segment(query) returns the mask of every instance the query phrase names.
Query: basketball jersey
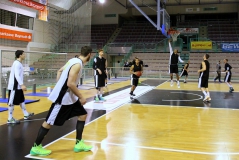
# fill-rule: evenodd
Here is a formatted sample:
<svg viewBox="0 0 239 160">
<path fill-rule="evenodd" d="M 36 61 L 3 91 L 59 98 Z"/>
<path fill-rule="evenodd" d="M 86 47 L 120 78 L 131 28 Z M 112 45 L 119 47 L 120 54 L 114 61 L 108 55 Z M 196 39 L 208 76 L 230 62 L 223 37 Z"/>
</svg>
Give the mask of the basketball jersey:
<svg viewBox="0 0 239 160">
<path fill-rule="evenodd" d="M 209 75 L 210 65 L 208 61 L 209 60 L 204 60 L 206 66 L 206 70 L 200 73 L 200 77 L 204 77 L 209 78 Z M 200 69 L 202 69 L 202 65 L 201 63 Z"/>
<path fill-rule="evenodd" d="M 142 71 L 142 67 L 139 63 L 138 67 L 135 63 L 134 67 L 133 72 Z M 133 78 L 140 78 L 134 74 L 132 74 Z"/>
<path fill-rule="evenodd" d="M 187 65 L 186 69 L 188 69 L 189 65 L 189 63 L 186 63 Z"/>
<path fill-rule="evenodd" d="M 13 65 L 12 65 L 10 74 L 9 79 L 8 86 L 8 90 L 12 90 L 21 89 L 21 86 L 19 86 L 23 84 L 23 70 L 24 72 L 23 66 L 21 62 L 17 60 L 16 59 L 13 63 Z"/>
<path fill-rule="evenodd" d="M 74 104 L 79 98 L 68 88 L 67 83 L 70 70 L 72 66 L 76 64 L 80 64 L 81 68 L 76 79 L 75 83 L 76 87 L 79 82 L 80 78 L 82 74 L 83 66 L 82 60 L 78 58 L 72 58 L 65 64 L 64 68 L 60 77 L 54 88 L 48 98 L 50 100 L 54 103 L 58 104 L 67 105 Z"/>
<path fill-rule="evenodd" d="M 232 67 L 227 63 L 225 65 L 225 72 L 227 70 L 230 75 L 231 75 L 231 71 Z"/>
<path fill-rule="evenodd" d="M 106 69 L 106 65 L 105 67 L 106 59 L 104 57 L 100 58 L 101 57 L 98 57 L 94 58 L 93 70 L 94 69 L 95 70 L 95 74 L 93 75 L 99 75 L 98 71 L 96 70 L 97 68 L 101 70 L 102 74 Z"/>
<path fill-rule="evenodd" d="M 170 58 L 170 65 L 177 65 L 178 63 L 178 59 L 179 55 L 177 54 L 172 53 L 171 57 Z"/>
</svg>

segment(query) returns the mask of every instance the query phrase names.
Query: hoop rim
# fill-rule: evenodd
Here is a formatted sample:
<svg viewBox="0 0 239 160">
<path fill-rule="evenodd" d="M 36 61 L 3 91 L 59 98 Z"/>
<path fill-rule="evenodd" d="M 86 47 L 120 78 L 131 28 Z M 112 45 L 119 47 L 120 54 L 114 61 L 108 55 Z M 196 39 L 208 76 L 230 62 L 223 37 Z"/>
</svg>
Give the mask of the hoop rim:
<svg viewBox="0 0 239 160">
<path fill-rule="evenodd" d="M 176 33 L 176 34 L 180 34 L 180 32 L 176 30 L 169 30 L 168 33 L 170 35 L 172 35 Z"/>
</svg>

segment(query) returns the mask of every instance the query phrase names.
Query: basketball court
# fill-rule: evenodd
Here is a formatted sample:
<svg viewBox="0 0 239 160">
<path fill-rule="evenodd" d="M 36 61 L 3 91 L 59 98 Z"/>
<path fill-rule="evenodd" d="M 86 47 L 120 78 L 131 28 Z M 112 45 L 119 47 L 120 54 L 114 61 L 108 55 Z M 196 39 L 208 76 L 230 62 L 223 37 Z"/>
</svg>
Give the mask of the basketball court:
<svg viewBox="0 0 239 160">
<path fill-rule="evenodd" d="M 61 127 L 54 126 L 43 141 L 44 147 L 52 150 L 52 154 L 46 157 L 41 157 L 31 156 L 28 154 L 40 126 L 44 120 L 47 113 L 46 111 L 50 103 L 46 97 L 36 97 L 41 99 L 37 105 L 29 104 L 27 109 L 33 110 L 37 115 L 31 120 L 27 121 L 21 120 L 22 124 L 13 126 L 4 124 L 7 117 L 3 116 L 4 112 L 1 113 L 1 128 L 0 138 L 2 143 L 8 143 L 8 147 L 13 148 L 14 154 L 1 154 L 3 158 L 7 155 L 13 160 L 20 156 L 32 159 L 135 159 L 157 159 L 166 157 L 170 159 L 231 159 L 239 156 L 238 140 L 237 135 L 239 128 L 237 124 L 238 118 L 238 92 L 230 93 L 227 91 L 224 83 L 210 83 L 208 88 L 212 88 L 211 95 L 212 99 L 211 103 L 206 103 L 202 102 L 203 97 L 201 92 L 197 89 L 197 83 L 193 82 L 182 84 L 179 90 L 176 85 L 171 87 L 169 82 L 160 80 L 144 79 L 136 90 L 136 97 L 133 101 L 124 97 L 129 88 L 130 81 L 120 82 L 118 84 L 119 88 L 109 85 L 105 96 L 109 101 L 98 106 L 91 102 L 93 95 L 87 94 L 89 102 L 85 105 L 88 113 L 87 123 L 84 130 L 83 137 L 86 143 L 94 146 L 91 152 L 74 153 L 73 148 L 75 141 L 75 118 L 69 120 Z M 15 139 L 4 139 L 6 134 L 12 134 Z M 1 145 L 1 152 L 7 151 L 6 147 Z M 16 107 L 17 112 L 21 116 L 20 108 Z M 37 114 L 36 108 L 43 109 Z M 235 84 L 235 91 L 239 85 Z M 113 97 L 114 102 L 110 101 Z"/>
<path fill-rule="evenodd" d="M 7 104 L 2 102 L 0 105 L 3 109 L 0 113 L 0 160 L 40 159 L 51 160 L 55 159 L 62 160 L 143 160 L 153 160 L 166 159 L 187 160 L 198 159 L 235 160 L 239 159 L 239 127 L 238 123 L 239 119 L 239 83 L 232 83 L 236 92 L 230 93 L 228 87 L 225 83 L 209 83 L 209 88 L 212 102 L 203 102 L 203 94 L 198 88 L 198 82 L 188 80 L 188 83 L 183 83 L 181 78 L 180 88 L 179 89 L 174 81 L 174 86 L 170 86 L 170 81 L 157 78 L 140 78 L 140 83 L 135 91 L 136 97 L 132 100 L 129 95 L 131 85 L 129 77 L 111 78 L 107 87 L 104 88 L 104 96 L 107 102 L 101 103 L 94 103 L 94 97 L 96 92 L 93 81 L 89 81 L 78 87 L 88 102 L 84 106 L 88 114 L 83 134 L 83 138 L 86 144 L 94 146 L 90 152 L 84 152 L 74 153 L 73 149 L 75 144 L 76 130 L 75 132 L 77 117 L 70 119 L 62 126 L 53 126 L 43 141 L 42 146 L 47 149 L 52 150 L 51 154 L 45 157 L 33 156 L 29 154 L 38 133 L 40 127 L 44 121 L 51 103 L 47 98 L 47 87 L 54 87 L 54 75 L 55 68 L 48 72 L 40 74 L 40 78 L 39 83 L 46 83 L 46 85 L 37 87 L 36 94 L 31 90 L 25 92 L 26 99 L 31 100 L 40 100 L 36 103 L 31 103 L 26 105 L 28 111 L 36 114 L 29 120 L 24 120 L 22 114 L 21 108 L 15 105 L 14 117 L 20 120 L 21 124 L 6 124 L 8 113 L 6 110 Z M 165 38 L 171 38 L 175 45 L 180 32 L 171 28 L 170 23 L 170 16 L 167 11 L 163 6 L 168 1 L 152 0 L 145 1 L 139 0 L 129 0 L 128 2 L 155 27 L 155 30 L 161 31 Z M 87 28 L 88 23 L 91 27 L 91 15 L 92 4 L 88 2 L 78 14 L 85 12 L 85 16 L 77 22 L 78 26 L 82 23 L 86 37 L 91 37 L 91 28 Z M 157 18 L 156 22 L 150 19 L 148 15 L 139 6 L 141 3 L 148 8 L 156 12 Z M 37 65 L 44 65 L 49 64 L 52 68 L 57 66 L 53 65 L 58 53 L 50 53 L 44 52 L 44 54 L 51 56 L 51 60 L 47 63 L 42 61 Z M 70 17 L 67 12 L 62 11 L 54 11 L 55 15 L 59 15 L 64 20 L 75 21 L 74 17 Z M 0 56 L 5 58 L 15 52 L 8 50 L 0 50 Z M 61 53 L 62 59 L 61 63 L 65 63 L 68 58 L 66 53 Z M 44 80 L 45 76 L 50 79 L 49 83 Z M 2 66 L 4 58 L 0 65 L 0 70 L 3 70 Z M 26 52 L 28 58 L 31 52 Z M 54 35 L 56 40 L 60 37 Z M 2 83 L 0 83 L 0 88 L 3 88 Z M 79 39 L 82 43 L 86 41 Z M 59 69 L 61 64 L 57 64 Z M 65 12 L 67 16 L 63 15 Z M 69 28 L 73 30 L 76 28 Z"/>
</svg>

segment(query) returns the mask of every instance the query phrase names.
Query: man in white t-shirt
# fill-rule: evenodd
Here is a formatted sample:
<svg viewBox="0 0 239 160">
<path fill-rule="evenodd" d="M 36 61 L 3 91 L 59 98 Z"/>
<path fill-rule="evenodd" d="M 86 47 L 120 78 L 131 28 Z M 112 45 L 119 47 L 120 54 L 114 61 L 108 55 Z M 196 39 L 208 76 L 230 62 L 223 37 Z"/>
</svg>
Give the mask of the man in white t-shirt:
<svg viewBox="0 0 239 160">
<path fill-rule="evenodd" d="M 25 99 L 23 91 L 26 91 L 27 89 L 25 85 L 23 83 L 23 71 L 24 71 L 23 67 L 22 62 L 25 58 L 25 56 L 24 51 L 20 50 L 17 50 L 15 53 L 16 58 L 17 58 L 13 63 L 10 74 L 9 78 L 8 87 L 9 92 L 8 93 L 8 106 L 9 104 L 8 111 L 8 118 L 7 123 L 15 124 L 19 124 L 20 122 L 20 121 L 13 118 L 14 105 L 20 105 L 24 115 L 24 119 L 28 119 L 34 115 L 34 113 L 28 113 L 25 106 Z"/>
</svg>

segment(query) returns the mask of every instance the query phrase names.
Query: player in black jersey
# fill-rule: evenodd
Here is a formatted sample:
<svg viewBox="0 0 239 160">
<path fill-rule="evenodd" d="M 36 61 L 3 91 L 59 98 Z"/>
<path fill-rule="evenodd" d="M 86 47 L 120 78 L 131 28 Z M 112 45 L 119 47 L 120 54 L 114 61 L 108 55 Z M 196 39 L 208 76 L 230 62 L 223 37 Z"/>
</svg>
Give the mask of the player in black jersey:
<svg viewBox="0 0 239 160">
<path fill-rule="evenodd" d="M 188 63 L 185 64 L 180 76 L 180 77 L 185 76 L 184 83 L 187 83 L 188 73 L 188 69 L 190 62 L 189 60 Z"/>
<path fill-rule="evenodd" d="M 170 67 L 169 69 L 171 81 L 171 84 L 169 85 L 173 86 L 173 73 L 177 74 L 176 75 L 177 81 L 177 85 L 179 89 L 180 87 L 180 85 L 178 71 L 178 62 L 179 60 L 182 64 L 184 62 L 180 57 L 178 54 L 178 50 L 176 49 L 174 49 L 174 52 L 171 45 L 170 40 L 168 41 L 169 43 L 170 56 L 169 63 L 169 67 Z"/>
<path fill-rule="evenodd" d="M 99 51 L 99 56 L 95 58 L 94 57 L 93 68 L 94 70 L 95 86 L 97 90 L 97 93 L 95 99 L 96 102 L 101 101 L 105 101 L 105 100 L 102 95 L 103 93 L 103 87 L 105 87 L 106 72 L 106 68 L 107 64 L 106 60 L 103 56 L 104 52 L 101 48 Z"/>
<path fill-rule="evenodd" d="M 208 58 L 211 57 L 207 54 L 206 53 L 203 57 L 203 60 L 200 67 L 200 70 L 198 70 L 199 75 L 198 88 L 200 88 L 203 93 L 205 97 L 203 100 L 204 102 L 209 101 L 211 100 L 209 91 L 208 86 L 209 73 L 210 67 L 210 63 L 208 62 Z"/>
<path fill-rule="evenodd" d="M 217 76 L 214 80 L 215 83 L 217 79 L 219 79 L 219 83 L 223 83 L 221 81 L 221 69 L 220 60 L 219 60 L 216 66 L 216 68 Z"/>
<path fill-rule="evenodd" d="M 138 58 L 135 58 L 135 64 L 132 65 L 130 69 L 130 73 L 132 74 L 131 77 L 131 86 L 132 84 L 130 95 L 131 97 L 134 96 L 136 95 L 133 93 L 139 82 L 139 77 L 138 77 L 136 72 L 141 71 L 142 73 L 142 64 L 141 66 L 140 62 Z"/>
<path fill-rule="evenodd" d="M 231 83 L 231 75 L 232 75 L 231 71 L 232 67 L 228 64 L 228 59 L 224 59 L 225 66 L 225 70 L 226 74 L 224 80 L 224 81 L 229 87 L 229 92 L 233 93 L 232 92 L 234 91 L 233 87 Z"/>
</svg>

